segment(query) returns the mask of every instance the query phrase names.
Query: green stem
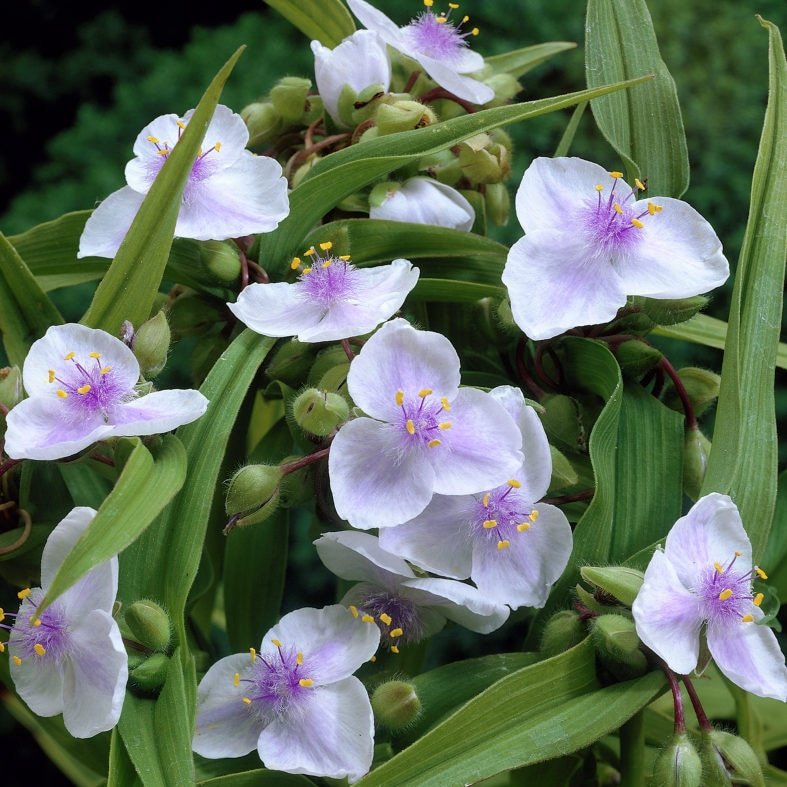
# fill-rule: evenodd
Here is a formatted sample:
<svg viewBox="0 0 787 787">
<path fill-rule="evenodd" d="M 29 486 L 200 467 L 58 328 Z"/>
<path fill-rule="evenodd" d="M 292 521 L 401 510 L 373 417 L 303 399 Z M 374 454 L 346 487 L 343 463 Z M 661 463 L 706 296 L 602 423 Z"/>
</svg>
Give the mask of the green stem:
<svg viewBox="0 0 787 787">
<path fill-rule="evenodd" d="M 621 727 L 619 732 L 620 742 L 620 757 L 621 787 L 644 787 L 645 781 L 645 761 L 644 712 L 640 711 Z"/>
<path fill-rule="evenodd" d="M 749 694 L 724 676 L 723 677 L 726 685 L 734 700 L 736 709 L 736 719 L 738 734 L 748 742 L 762 760 L 765 756 L 762 738 L 762 724 L 760 719 L 752 709 Z"/>
</svg>

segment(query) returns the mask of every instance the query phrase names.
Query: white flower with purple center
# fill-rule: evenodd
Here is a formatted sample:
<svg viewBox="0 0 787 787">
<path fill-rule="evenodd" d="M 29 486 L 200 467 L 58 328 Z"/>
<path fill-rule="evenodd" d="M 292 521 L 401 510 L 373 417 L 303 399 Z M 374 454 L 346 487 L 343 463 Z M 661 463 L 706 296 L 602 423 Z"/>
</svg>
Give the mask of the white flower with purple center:
<svg viewBox="0 0 787 787">
<path fill-rule="evenodd" d="M 98 441 L 112 437 L 159 434 L 195 420 L 206 411 L 208 400 L 196 390 L 172 390 L 155 392 L 140 396 L 135 388 L 140 376 L 139 364 L 132 351 L 121 341 L 103 331 L 76 324 L 49 327 L 45 336 L 33 343 L 23 365 L 23 383 L 29 398 L 19 403 L 8 414 L 5 450 L 10 458 L 48 460 L 71 456 Z"/>
<path fill-rule="evenodd" d="M 122 709 L 128 672 L 128 661 L 118 626 L 112 616 L 118 585 L 118 561 L 116 557 L 95 566 L 39 614 L 38 607 L 64 560 L 96 515 L 95 509 L 79 507 L 73 509 L 52 531 L 43 550 L 41 569 L 41 588 L 24 589 L 18 594 L 22 602 L 17 615 L 0 612 L 0 619 L 13 617 L 13 624 L 0 626 L 11 630 L 7 646 L 10 658 L 10 674 L 19 695 L 35 714 L 46 718 L 62 713 L 66 729 L 76 738 L 87 738 L 116 726 Z"/>
<path fill-rule="evenodd" d="M 475 211 L 466 198 L 454 188 L 430 178 L 424 177 L 413 177 L 401 184 L 387 190 L 380 204 L 370 206 L 370 218 L 406 222 L 445 227 L 466 231 L 470 231 L 475 221 Z"/>
<path fill-rule="evenodd" d="M 352 673 L 372 658 L 379 644 L 379 629 L 355 619 L 345 607 L 333 604 L 320 610 L 307 608 L 288 613 L 264 636 L 260 649 L 219 659 L 208 671 L 199 685 L 194 751 L 206 758 L 242 757 L 255 749 L 267 769 L 355 781 L 368 771 L 372 763 L 374 720 L 366 688 Z"/>
<path fill-rule="evenodd" d="M 577 158 L 536 158 L 525 173 L 516 196 L 516 213 L 526 235 L 511 247 L 502 278 L 508 290 L 515 321 L 530 339 L 548 339 L 576 326 L 604 323 L 612 319 L 630 294 L 658 298 L 683 298 L 703 293 L 723 284 L 730 272 L 718 238 L 710 224 L 686 202 L 667 197 L 640 199 L 638 193 L 646 188 L 639 180 L 633 189 L 626 184 L 620 172 L 607 172 L 599 165 Z"/>
<path fill-rule="evenodd" d="M 369 417 L 358 417 L 341 427 L 331 446 L 329 457 L 330 484 L 337 513 L 354 527 L 362 529 L 389 527 L 405 522 L 422 512 L 435 493 L 446 495 L 471 494 L 503 483 L 522 464 L 521 435 L 504 407 L 488 394 L 473 388 L 460 388 L 460 359 L 448 339 L 435 332 L 416 330 L 403 319 L 395 319 L 382 326 L 367 342 L 351 364 L 347 381 L 348 392 L 357 406 Z"/>
<path fill-rule="evenodd" d="M 293 283 L 251 284 L 242 290 L 236 302 L 227 304 L 234 315 L 255 332 L 272 337 L 295 336 L 302 342 L 319 342 L 340 340 L 368 333 L 395 313 L 418 281 L 419 271 L 406 259 L 396 259 L 390 264 L 367 268 L 356 268 L 345 254 L 338 257 L 328 254 L 333 244 L 324 241 L 318 251 L 313 247 L 304 254 L 305 262 L 297 257 L 293 259 L 291 268 L 299 271 L 299 280 Z"/>
<path fill-rule="evenodd" d="M 202 240 L 221 240 L 272 231 L 289 212 L 286 180 L 278 163 L 270 157 L 256 156 L 245 149 L 249 131 L 240 116 L 225 106 L 218 105 L 205 134 L 203 145 L 193 165 L 184 190 L 174 234 L 180 237 Z M 179 140 L 195 110 L 191 110 L 181 120 L 176 114 L 160 115 L 141 131 L 134 144 L 135 158 L 126 164 L 125 175 L 128 185 L 110 195 L 93 211 L 81 235 L 78 256 L 114 257 L 153 182 Z"/>
<path fill-rule="evenodd" d="M 521 390 L 502 385 L 489 393 L 503 405 L 516 423 L 521 434 L 524 462 L 507 482 L 478 495 L 435 496 L 423 512 L 407 523 L 381 531 L 380 544 L 385 549 L 428 571 L 457 579 L 471 578 L 486 599 L 515 608 L 526 606 L 539 608 L 544 606 L 551 588 L 566 567 L 572 548 L 572 532 L 565 515 L 557 507 L 539 502 L 547 490 L 551 475 L 551 455 L 545 432 L 535 411 L 526 405 Z"/>
<path fill-rule="evenodd" d="M 417 577 L 405 560 L 383 549 L 378 538 L 368 533 L 345 531 L 324 534 L 314 542 L 321 560 L 332 572 L 343 579 L 358 582 L 345 595 L 341 603 L 349 606 L 352 614 L 377 625 L 381 632 L 383 644 L 395 654 L 402 643 L 414 644 L 440 631 L 449 619 L 477 633 L 490 633 L 504 624 L 509 616 L 509 609 L 467 584 L 450 579 Z"/>
<path fill-rule="evenodd" d="M 467 38 L 478 34 L 478 27 L 463 33 L 462 26 L 470 20 L 464 15 L 457 26 L 451 18 L 458 8 L 457 4 L 449 3 L 448 12 L 435 14 L 432 10 L 433 0 L 424 0 L 425 10 L 407 25 L 400 28 L 388 17 L 364 0 L 347 0 L 350 9 L 366 28 L 374 31 L 391 47 L 417 62 L 438 85 L 462 99 L 477 104 L 485 104 L 493 99 L 494 91 L 488 86 L 477 80 L 464 75 L 480 71 L 484 66 L 483 56 L 468 47 Z"/>
<path fill-rule="evenodd" d="M 642 642 L 664 660 L 673 672 L 686 675 L 697 669 L 703 628 L 709 651 L 721 672 L 731 681 L 752 694 L 787 701 L 787 668 L 774 633 L 767 625 L 757 625 L 764 615 L 759 607 L 765 595 L 753 592 L 752 583 L 755 578 L 766 579 L 765 571 L 752 564 L 751 546 L 736 506 L 728 496 L 712 493 L 703 497 L 672 528 L 667 536 L 664 549 L 655 552 L 645 572 L 643 584 L 632 607 L 637 632 Z"/>
</svg>

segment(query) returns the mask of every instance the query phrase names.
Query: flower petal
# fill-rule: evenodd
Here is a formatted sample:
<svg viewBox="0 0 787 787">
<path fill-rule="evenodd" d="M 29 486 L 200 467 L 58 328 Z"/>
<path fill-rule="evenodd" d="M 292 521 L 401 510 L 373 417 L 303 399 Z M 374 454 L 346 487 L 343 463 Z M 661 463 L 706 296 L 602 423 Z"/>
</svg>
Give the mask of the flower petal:
<svg viewBox="0 0 787 787">
<path fill-rule="evenodd" d="M 221 146 L 215 158 L 215 167 L 221 162 L 221 168 L 226 168 L 235 162 L 244 152 L 249 139 L 248 128 L 240 115 L 227 106 L 219 104 L 215 109 L 205 134 L 202 145 L 203 150 L 208 150 L 218 142 Z M 197 109 L 189 109 L 183 117 L 183 121 L 187 126 Z"/>
<path fill-rule="evenodd" d="M 425 508 L 432 496 L 435 474 L 421 451 L 403 451 L 401 437 L 395 428 L 368 418 L 359 418 L 342 426 L 332 443 L 329 458 L 330 484 L 337 513 L 354 527 L 364 529 L 397 525 L 414 517 Z"/>
<path fill-rule="evenodd" d="M 396 401 L 396 391 L 415 392 L 425 388 L 433 389 L 435 397 L 446 396 L 450 402 L 456 395 L 460 380 L 459 358 L 449 340 L 436 332 L 415 330 L 405 319 L 397 318 L 386 323 L 368 340 L 359 354 L 352 362 L 348 375 L 348 389 L 355 403 L 368 415 L 386 421 L 395 420 L 401 413 Z"/>
<path fill-rule="evenodd" d="M 529 338 L 536 340 L 551 338 L 573 327 L 603 323 L 612 319 L 619 308 L 626 304 L 626 295 L 621 288 L 617 275 L 609 260 L 605 256 L 592 254 L 582 234 L 564 230 L 534 230 L 511 246 L 501 280 L 508 289 L 514 320 Z"/>
<path fill-rule="evenodd" d="M 461 99 L 480 105 L 490 102 L 495 96 L 494 90 L 486 84 L 470 77 L 464 75 L 460 72 L 476 71 L 483 67 L 483 58 L 470 50 L 466 50 L 461 54 L 458 62 L 443 62 L 419 53 L 412 53 L 430 77 L 440 86 Z"/>
<path fill-rule="evenodd" d="M 699 599 L 683 586 L 672 564 L 662 550 L 656 550 L 646 570 L 643 584 L 632 606 L 637 633 L 642 642 L 664 660 L 673 671 L 683 675 L 691 673 L 697 666 L 699 654 L 699 636 L 702 620 Z"/>
<path fill-rule="evenodd" d="M 404 559 L 385 550 L 376 536 L 367 533 L 352 531 L 327 532 L 313 542 L 321 560 L 328 569 L 342 579 L 353 581 L 365 581 L 385 586 L 390 585 L 396 586 L 404 579 L 415 578 L 414 574 Z M 399 528 L 387 528 L 381 532 L 388 533 Z"/>
<path fill-rule="evenodd" d="M 387 43 L 396 48 L 402 44 L 403 37 L 400 28 L 388 17 L 383 13 L 364 0 L 348 0 L 348 4 L 352 12 L 366 28 L 375 32 Z"/>
<path fill-rule="evenodd" d="M 475 211 L 465 197 L 455 189 L 431 178 L 421 177 L 413 177 L 404 182 L 396 191 L 391 191 L 381 205 L 370 207 L 370 218 L 446 227 L 467 231 L 471 229 L 475 220 Z"/>
<path fill-rule="evenodd" d="M 488 394 L 477 389 L 462 388 L 451 404 L 451 428 L 441 433 L 442 444 L 430 450 L 429 456 L 435 473 L 434 492 L 446 495 L 469 494 L 493 488 L 505 483 L 522 465 L 521 436 L 511 418 L 500 403 Z"/>
<path fill-rule="evenodd" d="M 57 524 L 48 537 L 42 553 L 41 564 L 41 587 L 46 591 L 54 577 L 59 570 L 64 560 L 87 529 L 97 513 L 95 509 L 87 507 L 75 507 Z"/>
<path fill-rule="evenodd" d="M 205 413 L 209 402 L 199 391 L 189 389 L 183 390 L 178 389 L 154 392 L 117 406 L 108 413 L 113 435 L 120 436 L 150 435 L 164 433 L 195 420 Z"/>
<path fill-rule="evenodd" d="M 298 703 L 298 711 L 278 718 L 265 728 L 259 738 L 258 753 L 267 769 L 339 779 L 347 777 L 352 783 L 368 772 L 372 762 L 374 724 L 372 710 L 366 690 L 357 678 L 349 677 L 329 686 L 315 687 L 312 696 Z"/>
<path fill-rule="evenodd" d="M 253 283 L 244 288 L 239 294 L 236 303 L 226 303 L 231 312 L 252 330 L 262 335 L 277 337 L 294 336 L 310 327 L 318 325 L 325 311 L 325 306 L 310 302 L 301 287 L 296 283 L 277 283 Z"/>
<path fill-rule="evenodd" d="M 117 724 L 122 709 L 128 675 L 128 659 L 119 628 L 110 613 L 97 609 L 85 616 L 71 634 L 72 649 L 64 671 L 63 704 L 64 724 L 72 736 L 79 738 L 86 738 L 110 729 Z"/>
<path fill-rule="evenodd" d="M 19 666 L 13 660 L 9 662 L 10 674 L 17 692 L 20 697 L 36 715 L 43 717 L 50 717 L 62 713 L 64 705 L 63 696 L 63 686 L 64 680 L 62 668 L 46 660 L 38 658 L 25 658 Z M 13 635 L 8 646 L 9 655 L 14 655 Z"/>
<path fill-rule="evenodd" d="M 94 209 L 85 226 L 80 239 L 77 259 L 92 256 L 108 258 L 114 258 L 132 223 L 141 205 L 145 195 L 127 186 L 109 195 Z"/>
<path fill-rule="evenodd" d="M 244 756 L 255 749 L 264 724 L 252 707 L 242 701 L 247 689 L 241 681 L 235 686 L 233 677 L 237 672 L 241 677 L 252 668 L 249 654 L 236 654 L 221 659 L 212 665 L 199 684 L 196 714 L 196 729 L 192 744 L 193 751 L 202 756 L 213 759 Z"/>
</svg>

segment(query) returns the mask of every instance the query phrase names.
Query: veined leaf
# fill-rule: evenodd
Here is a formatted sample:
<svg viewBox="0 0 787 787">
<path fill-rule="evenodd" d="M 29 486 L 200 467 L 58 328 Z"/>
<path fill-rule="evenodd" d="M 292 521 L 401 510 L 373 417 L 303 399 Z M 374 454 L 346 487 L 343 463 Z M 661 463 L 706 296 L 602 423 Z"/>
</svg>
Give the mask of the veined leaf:
<svg viewBox="0 0 787 787">
<path fill-rule="evenodd" d="M 138 776 L 120 735 L 117 726 L 112 732 L 111 743 L 109 755 L 109 771 L 106 785 L 113 787 L 142 787 L 142 783 Z"/>
<path fill-rule="evenodd" d="M 519 77 L 556 55 L 567 50 L 576 48 L 576 42 L 556 41 L 558 42 L 547 42 L 484 58 L 486 64 L 493 67 L 495 71 L 508 73 L 515 77 Z"/>
<path fill-rule="evenodd" d="M 326 47 L 334 48 L 346 37 L 352 34 L 356 29 L 353 19 L 345 5 L 339 0 L 265 0 L 266 3 L 277 11 L 306 36 L 319 41 Z"/>
<path fill-rule="evenodd" d="M 261 769 L 222 776 L 197 783 L 197 787 L 313 787 L 314 783 L 305 776 Z"/>
</svg>

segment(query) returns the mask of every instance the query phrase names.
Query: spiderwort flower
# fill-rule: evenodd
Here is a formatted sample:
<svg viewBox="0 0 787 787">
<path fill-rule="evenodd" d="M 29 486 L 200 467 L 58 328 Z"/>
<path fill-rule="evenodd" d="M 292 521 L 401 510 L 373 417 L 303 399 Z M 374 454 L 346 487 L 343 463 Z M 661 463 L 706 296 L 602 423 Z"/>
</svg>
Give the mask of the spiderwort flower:
<svg viewBox="0 0 787 787">
<path fill-rule="evenodd" d="M 752 564 L 751 546 L 736 506 L 728 496 L 712 493 L 701 498 L 686 515 L 678 520 L 667 535 L 664 550 L 656 550 L 646 570 L 642 587 L 632 606 L 637 632 L 643 643 L 661 657 L 675 673 L 688 674 L 697 668 L 700 650 L 700 631 L 704 624 L 708 648 L 718 667 L 728 679 L 755 695 L 787 701 L 787 669 L 775 635 L 769 627 L 757 623 L 764 617 L 760 607 L 764 594 L 752 592 L 753 578 L 767 579 L 765 572 Z"/>
<path fill-rule="evenodd" d="M 372 761 L 374 721 L 366 688 L 352 674 L 374 655 L 379 643 L 379 629 L 355 619 L 344 606 L 334 605 L 320 609 L 300 609 L 284 616 L 264 637 L 260 649 L 219 659 L 208 671 L 199 685 L 194 751 L 206 758 L 242 757 L 255 749 L 267 769 L 356 781 L 369 770 Z"/>
<path fill-rule="evenodd" d="M 314 542 L 321 560 L 332 572 L 343 579 L 358 582 L 345 595 L 341 603 L 349 606 L 352 614 L 378 626 L 384 642 L 392 652 L 399 653 L 399 645 L 403 643 L 413 644 L 442 630 L 447 618 L 477 633 L 489 633 L 500 627 L 508 619 L 508 608 L 491 600 L 471 586 L 451 579 L 435 578 L 418 578 L 404 559 L 384 550 L 379 539 L 371 534 L 354 531 L 324 533 Z"/>
<path fill-rule="evenodd" d="M 370 218 L 407 222 L 446 227 L 467 231 L 471 229 L 475 220 L 475 211 L 465 197 L 452 187 L 427 177 L 412 177 L 397 187 L 387 190 L 381 203 L 370 207 Z"/>
<path fill-rule="evenodd" d="M 478 104 L 485 104 L 494 98 L 494 91 L 484 83 L 464 75 L 482 70 L 484 63 L 483 57 L 468 48 L 467 37 L 479 35 L 477 26 L 466 32 L 461 32 L 461 26 L 470 20 L 465 15 L 457 26 L 450 18 L 459 5 L 450 2 L 448 13 L 435 14 L 432 10 L 433 0 L 424 0 L 425 10 L 409 24 L 400 28 L 388 17 L 364 0 L 347 0 L 350 9 L 366 28 L 374 31 L 392 48 L 417 61 L 426 72 L 437 84 L 462 99 Z"/>
<path fill-rule="evenodd" d="M 499 485 L 522 464 L 521 436 L 503 406 L 488 394 L 472 388 L 460 388 L 459 358 L 448 340 L 438 333 L 416 330 L 403 319 L 395 319 L 382 326 L 351 363 L 346 385 L 354 402 L 368 417 L 359 417 L 342 426 L 332 444 L 329 456 L 330 483 L 337 513 L 354 527 L 364 529 L 395 526 L 422 512 L 435 492 L 446 495 L 468 494 Z"/>
<path fill-rule="evenodd" d="M 248 130 L 240 115 L 219 104 L 206 131 L 204 145 L 193 165 L 185 187 L 174 235 L 200 240 L 220 240 L 273 230 L 289 211 L 286 180 L 278 163 L 270 157 L 258 157 L 245 149 L 248 139 Z M 160 115 L 141 131 L 134 144 L 135 158 L 128 162 L 125 171 L 127 185 L 109 196 L 92 212 L 81 237 L 78 256 L 114 257 L 153 182 L 171 153 L 194 112 L 190 110 L 180 119 L 176 114 Z"/>
<path fill-rule="evenodd" d="M 135 386 L 139 378 L 139 365 L 132 351 L 121 341 L 103 331 L 76 324 L 49 327 L 45 336 L 33 343 L 23 366 L 23 382 L 29 398 L 19 403 L 8 413 L 5 451 L 11 458 L 49 460 L 70 456 L 98 441 L 111 437 L 162 433 L 194 420 L 205 412 L 208 400 L 196 390 L 169 390 L 138 396 Z"/>
<path fill-rule="evenodd" d="M 539 502 L 547 490 L 551 475 L 551 455 L 545 432 L 535 411 L 526 404 L 521 391 L 508 385 L 491 390 L 490 395 L 504 406 L 515 422 L 522 436 L 524 462 L 507 482 L 478 495 L 435 496 L 422 513 L 407 523 L 381 531 L 380 542 L 383 549 L 396 554 L 431 572 L 457 579 L 472 578 L 484 598 L 516 608 L 523 606 L 543 608 L 552 585 L 561 575 L 568 561 L 572 547 L 571 528 L 564 514 L 556 507 Z"/>
<path fill-rule="evenodd" d="M 252 284 L 242 290 L 235 304 L 227 304 L 230 310 L 251 329 L 263 335 L 278 337 L 296 335 L 300 342 L 318 342 L 338 340 L 368 333 L 398 310 L 418 280 L 419 270 L 403 259 L 394 260 L 391 264 L 367 268 L 357 268 L 351 264 L 349 256 L 321 255 L 332 248 L 331 242 L 323 242 L 318 252 L 313 246 L 305 254 L 306 264 L 298 256 L 292 260 L 291 268 L 300 272 L 299 281 L 291 283 Z"/>
<path fill-rule="evenodd" d="M 38 716 L 49 717 L 62 713 L 66 728 L 73 737 L 87 738 L 114 727 L 120 716 L 128 673 L 127 657 L 118 626 L 112 616 L 118 585 L 118 563 L 117 556 L 97 565 L 61 595 L 39 615 L 37 609 L 64 560 L 94 518 L 96 510 L 79 506 L 73 509 L 54 529 L 47 540 L 42 556 L 40 588 L 26 589 L 18 594 L 22 602 L 17 615 L 0 612 L 0 621 L 6 616 L 15 619 L 12 626 L 2 625 L 11 631 L 7 645 L 10 658 L 10 672 L 18 694 Z"/>
<path fill-rule="evenodd" d="M 659 298 L 681 298 L 700 294 L 724 283 L 730 271 L 714 229 L 686 202 L 669 198 L 638 199 L 638 193 L 646 188 L 640 180 L 633 189 L 623 181 L 621 172 L 607 172 L 596 164 L 577 158 L 536 158 L 526 171 L 516 197 L 517 216 L 526 234 L 510 250 L 502 278 L 507 287 L 515 321 L 531 339 L 547 339 L 576 326 L 602 323 L 612 319 L 630 294 Z"/>
<path fill-rule="evenodd" d="M 318 91 L 326 110 L 337 125 L 343 128 L 350 125 L 350 118 L 342 116 L 343 97 L 346 97 L 348 106 L 366 89 L 376 85 L 383 93 L 389 90 L 391 75 L 391 66 L 386 47 L 377 34 L 369 30 L 358 30 L 344 40 L 332 50 L 324 46 L 318 41 L 311 41 L 311 48 L 315 58 L 315 74 Z"/>
</svg>

